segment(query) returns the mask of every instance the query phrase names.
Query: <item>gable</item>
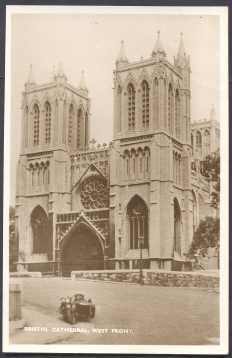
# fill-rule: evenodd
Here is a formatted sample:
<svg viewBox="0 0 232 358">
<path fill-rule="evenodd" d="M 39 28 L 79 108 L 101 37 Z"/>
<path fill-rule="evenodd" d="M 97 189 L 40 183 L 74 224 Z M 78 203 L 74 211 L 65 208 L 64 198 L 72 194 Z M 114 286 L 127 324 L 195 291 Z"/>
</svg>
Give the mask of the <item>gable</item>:
<svg viewBox="0 0 232 358">
<path fill-rule="evenodd" d="M 77 181 L 73 186 L 71 190 L 72 193 L 73 191 L 73 190 L 77 189 L 82 182 L 86 179 L 90 177 L 97 176 L 103 178 L 106 182 L 107 180 L 104 174 L 93 164 L 90 164 L 84 171 Z"/>
</svg>

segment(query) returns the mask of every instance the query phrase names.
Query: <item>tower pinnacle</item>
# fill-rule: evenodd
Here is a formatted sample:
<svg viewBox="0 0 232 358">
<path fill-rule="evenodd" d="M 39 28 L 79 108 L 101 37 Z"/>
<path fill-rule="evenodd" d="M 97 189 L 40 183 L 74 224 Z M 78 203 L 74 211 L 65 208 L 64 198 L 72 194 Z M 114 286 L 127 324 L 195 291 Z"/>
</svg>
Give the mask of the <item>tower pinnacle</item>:
<svg viewBox="0 0 232 358">
<path fill-rule="evenodd" d="M 85 78 L 85 72 L 83 69 L 81 72 L 81 76 L 79 84 L 79 87 L 77 87 L 81 90 L 85 91 L 89 92 L 88 91 Z"/>
<path fill-rule="evenodd" d="M 215 113 L 215 108 L 213 104 L 211 107 L 211 108 L 209 117 L 210 121 L 215 121 L 215 116 L 216 118 Z"/>
<path fill-rule="evenodd" d="M 178 67 L 183 68 L 187 65 L 189 64 L 189 59 L 187 58 L 184 46 L 183 33 L 182 31 L 180 34 L 180 38 L 178 50 L 176 59 L 175 60 L 175 65 Z"/>
<path fill-rule="evenodd" d="M 36 83 L 34 79 L 33 70 L 32 64 L 30 64 L 29 72 L 28 74 L 28 78 L 25 84 L 25 89 L 28 90 L 32 87 L 36 85 Z"/>
<path fill-rule="evenodd" d="M 117 65 L 119 63 L 128 63 L 128 59 L 125 52 L 124 42 L 122 39 L 121 44 L 121 45 L 120 49 L 119 54 L 116 61 Z"/>
<path fill-rule="evenodd" d="M 27 83 L 30 84 L 35 84 L 35 82 L 33 72 L 33 68 L 32 64 L 30 64 L 29 75 L 28 74 L 28 79 Z"/>
<path fill-rule="evenodd" d="M 58 63 L 57 71 L 54 70 L 54 79 L 60 83 L 66 82 L 67 81 L 67 77 L 64 72 L 63 67 L 62 61 Z"/>
<path fill-rule="evenodd" d="M 157 37 L 155 45 L 152 52 L 152 57 L 156 57 L 159 60 L 161 60 L 165 58 L 166 57 L 166 53 L 162 44 L 160 37 L 160 30 L 158 30 L 157 33 Z"/>
</svg>

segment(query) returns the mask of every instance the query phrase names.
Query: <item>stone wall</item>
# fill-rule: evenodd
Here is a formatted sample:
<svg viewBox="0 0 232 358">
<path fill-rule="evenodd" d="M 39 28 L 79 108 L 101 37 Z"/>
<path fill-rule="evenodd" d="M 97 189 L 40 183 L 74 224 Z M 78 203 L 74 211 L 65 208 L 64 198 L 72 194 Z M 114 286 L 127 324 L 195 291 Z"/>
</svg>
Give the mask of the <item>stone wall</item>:
<svg viewBox="0 0 232 358">
<path fill-rule="evenodd" d="M 219 288 L 219 277 L 218 272 L 214 272 L 210 273 L 206 272 L 184 272 L 162 271 L 143 270 L 143 281 L 145 285 L 149 285 L 167 287 L 189 287 L 212 288 Z M 86 279 L 108 281 L 119 282 L 140 283 L 140 276 L 138 270 L 105 270 L 103 271 L 74 271 L 70 274 L 72 279 Z"/>
<path fill-rule="evenodd" d="M 21 288 L 19 284 L 11 283 L 13 284 L 10 284 L 9 306 L 9 320 L 12 321 L 20 320 L 21 318 Z"/>
</svg>

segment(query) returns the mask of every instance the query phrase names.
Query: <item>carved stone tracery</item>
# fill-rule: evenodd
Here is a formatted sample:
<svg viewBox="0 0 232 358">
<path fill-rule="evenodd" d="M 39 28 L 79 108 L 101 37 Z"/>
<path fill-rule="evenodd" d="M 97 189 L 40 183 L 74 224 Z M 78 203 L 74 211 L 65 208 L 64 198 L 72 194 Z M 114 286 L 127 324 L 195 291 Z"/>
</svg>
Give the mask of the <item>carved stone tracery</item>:
<svg viewBox="0 0 232 358">
<path fill-rule="evenodd" d="M 109 204 L 109 193 L 106 180 L 102 177 L 99 175 L 93 174 L 84 179 L 84 180 L 81 184 L 81 192 L 80 190 L 81 200 L 82 204 L 85 209 L 94 209 L 107 208 Z"/>
</svg>

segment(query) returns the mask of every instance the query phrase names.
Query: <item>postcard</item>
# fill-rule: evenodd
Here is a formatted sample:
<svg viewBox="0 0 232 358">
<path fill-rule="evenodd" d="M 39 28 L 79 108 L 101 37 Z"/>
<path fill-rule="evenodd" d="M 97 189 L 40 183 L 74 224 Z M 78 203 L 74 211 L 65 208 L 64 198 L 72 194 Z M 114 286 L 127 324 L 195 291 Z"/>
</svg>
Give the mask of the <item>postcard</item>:
<svg viewBox="0 0 232 358">
<path fill-rule="evenodd" d="M 4 161 L 3 350 L 7 352 L 61 353 L 226 354 L 228 350 L 228 101 L 228 9 L 224 7 L 174 7 L 46 6 L 6 6 L 6 61 L 5 84 Z"/>
</svg>

